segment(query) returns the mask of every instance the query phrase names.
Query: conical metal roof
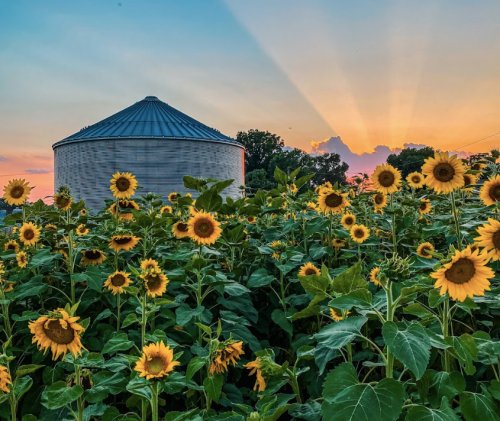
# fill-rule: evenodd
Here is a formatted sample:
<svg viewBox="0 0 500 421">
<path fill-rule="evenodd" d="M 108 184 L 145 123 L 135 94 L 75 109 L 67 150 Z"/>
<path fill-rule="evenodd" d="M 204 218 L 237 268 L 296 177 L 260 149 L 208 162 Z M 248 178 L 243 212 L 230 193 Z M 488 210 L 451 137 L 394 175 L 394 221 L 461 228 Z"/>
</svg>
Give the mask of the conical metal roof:
<svg viewBox="0 0 500 421">
<path fill-rule="evenodd" d="M 53 148 L 69 143 L 97 140 L 133 138 L 135 139 L 142 138 L 148 139 L 155 138 L 196 140 L 229 143 L 242 146 L 240 143 L 214 129 L 207 126 L 166 104 L 154 96 L 147 96 L 146 98 L 123 110 L 97 123 L 82 129 L 78 132 L 54 144 Z"/>
</svg>

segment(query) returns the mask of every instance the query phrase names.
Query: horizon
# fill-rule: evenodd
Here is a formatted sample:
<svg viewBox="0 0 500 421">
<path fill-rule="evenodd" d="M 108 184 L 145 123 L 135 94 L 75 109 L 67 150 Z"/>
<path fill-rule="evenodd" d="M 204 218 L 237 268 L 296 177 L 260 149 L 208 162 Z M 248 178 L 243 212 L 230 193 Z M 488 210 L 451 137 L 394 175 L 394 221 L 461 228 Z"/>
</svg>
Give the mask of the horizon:
<svg viewBox="0 0 500 421">
<path fill-rule="evenodd" d="M 487 137 L 500 131 L 496 113 L 500 106 L 498 76 L 500 68 L 500 28 L 496 23 L 500 4 L 490 1 L 475 5 L 465 1 L 428 1 L 415 4 L 392 1 L 375 4 L 366 0 L 352 4 L 314 0 L 305 6 L 299 1 L 252 2 L 216 1 L 143 1 L 98 2 L 94 1 L 67 3 L 60 1 L 7 3 L 0 19 L 0 59 L 7 64 L 0 68 L 0 181 L 4 186 L 10 178 L 25 178 L 36 187 L 30 200 L 53 195 L 53 157 L 52 144 L 127 107 L 151 94 L 199 121 L 234 138 L 237 132 L 252 129 L 266 130 L 281 136 L 288 147 L 297 147 L 310 153 L 343 151 L 341 158 L 351 165 L 350 174 L 358 163 L 376 164 L 390 152 L 407 145 L 425 146 L 467 154 L 488 151 L 500 144 L 500 136 Z"/>
</svg>

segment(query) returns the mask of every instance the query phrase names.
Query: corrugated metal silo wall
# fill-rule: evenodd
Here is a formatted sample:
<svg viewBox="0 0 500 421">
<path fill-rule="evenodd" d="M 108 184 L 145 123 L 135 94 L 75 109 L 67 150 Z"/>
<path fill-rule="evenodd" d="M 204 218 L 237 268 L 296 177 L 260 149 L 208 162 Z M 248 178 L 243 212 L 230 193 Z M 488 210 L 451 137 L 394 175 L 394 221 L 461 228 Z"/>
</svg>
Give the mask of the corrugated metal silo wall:
<svg viewBox="0 0 500 421">
<path fill-rule="evenodd" d="M 183 175 L 189 175 L 194 177 L 215 178 L 220 180 L 234 179 L 233 184 L 222 193 L 235 199 L 241 197 L 237 187 L 244 184 L 244 150 L 238 146 L 225 143 L 187 140 L 147 139 L 121 139 L 117 140 L 94 140 L 64 144 L 55 148 L 55 189 L 64 184 L 69 186 L 76 200 L 84 199 L 88 207 L 96 211 L 104 207 L 104 200 L 113 198 L 109 188 L 112 175 L 118 171 L 134 173 L 140 186 L 145 187 L 137 193 L 142 194 L 152 191 L 165 197 L 172 191 L 188 193 L 183 184 Z"/>
</svg>

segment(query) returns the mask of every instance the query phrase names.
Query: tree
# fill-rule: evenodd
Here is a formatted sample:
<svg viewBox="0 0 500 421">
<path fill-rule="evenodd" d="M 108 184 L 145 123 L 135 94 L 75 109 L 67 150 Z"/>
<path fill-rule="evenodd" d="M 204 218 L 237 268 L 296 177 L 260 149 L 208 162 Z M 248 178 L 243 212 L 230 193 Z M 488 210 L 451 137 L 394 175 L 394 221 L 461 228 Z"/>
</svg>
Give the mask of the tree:
<svg viewBox="0 0 500 421">
<path fill-rule="evenodd" d="M 391 165 L 400 170 L 403 178 L 406 178 L 410 173 L 415 172 L 420 172 L 421 168 L 424 163 L 425 159 L 434 156 L 434 149 L 429 146 L 420 149 L 412 148 L 408 148 L 404 149 L 398 154 L 392 154 L 387 158 L 387 162 Z"/>
<path fill-rule="evenodd" d="M 314 158 L 305 152 L 295 147 L 293 150 L 285 150 L 274 155 L 270 161 L 267 173 L 268 175 L 268 179 L 274 179 L 274 172 L 276 167 L 280 168 L 283 171 L 288 174 L 300 167 L 301 169 L 297 177 L 298 178 L 316 172 Z"/>
<path fill-rule="evenodd" d="M 322 184 L 329 181 L 332 185 L 336 183 L 342 184 L 346 183 L 346 173 L 349 167 L 347 163 L 341 161 L 340 155 L 335 153 L 326 153 L 314 157 L 315 169 L 315 177 L 311 180 L 315 186 Z"/>
<path fill-rule="evenodd" d="M 245 161 L 246 173 L 249 173 L 256 169 L 263 169 L 267 170 L 270 162 L 274 155 L 275 154 L 281 152 L 285 142 L 278 135 L 265 131 L 261 131 L 254 129 L 252 129 L 247 132 L 237 132 L 236 140 L 244 145 L 245 149 Z"/>
<path fill-rule="evenodd" d="M 247 173 L 245 177 L 245 187 L 249 189 L 251 193 L 256 193 L 254 192 L 260 189 L 269 190 L 277 186 L 273 179 L 272 181 L 268 178 L 266 170 L 262 169 L 256 169 Z"/>
</svg>

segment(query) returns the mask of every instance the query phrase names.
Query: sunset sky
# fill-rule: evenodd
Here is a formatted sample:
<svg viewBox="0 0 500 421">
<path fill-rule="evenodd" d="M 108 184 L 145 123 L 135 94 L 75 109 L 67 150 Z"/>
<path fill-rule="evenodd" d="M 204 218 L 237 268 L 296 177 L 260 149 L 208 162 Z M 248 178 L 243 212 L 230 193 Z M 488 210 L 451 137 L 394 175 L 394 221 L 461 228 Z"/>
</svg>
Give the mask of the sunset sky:
<svg viewBox="0 0 500 421">
<path fill-rule="evenodd" d="M 234 137 L 238 131 L 255 128 L 280 134 L 287 145 L 311 152 L 341 151 L 352 168 L 359 154 L 372 164 L 395 148 L 411 145 L 428 145 L 445 150 L 477 152 L 500 146 L 500 135 L 471 145 L 475 141 L 500 132 L 500 3 L 496 0 L 371 1 L 297 0 L 92 0 L 2 1 L 0 20 L 0 187 L 13 177 L 28 179 L 35 186 L 31 199 L 53 194 L 53 159 L 52 144 L 152 94 L 203 123 Z"/>
</svg>

